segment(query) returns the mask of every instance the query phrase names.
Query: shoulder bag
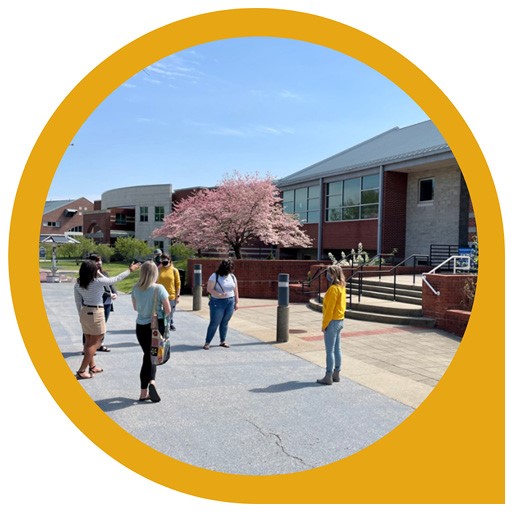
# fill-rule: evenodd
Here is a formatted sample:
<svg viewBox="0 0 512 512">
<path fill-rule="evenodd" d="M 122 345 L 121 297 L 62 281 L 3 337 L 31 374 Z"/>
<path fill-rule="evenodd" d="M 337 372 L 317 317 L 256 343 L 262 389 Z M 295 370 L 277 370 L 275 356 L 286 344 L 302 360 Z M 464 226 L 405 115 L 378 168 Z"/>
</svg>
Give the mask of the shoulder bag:
<svg viewBox="0 0 512 512">
<path fill-rule="evenodd" d="M 158 325 L 157 302 L 157 296 L 158 288 L 156 288 L 154 293 L 153 310 L 152 312 L 151 327 L 152 336 L 150 353 L 152 365 L 163 365 L 169 360 L 171 351 L 170 347 L 169 330 L 168 319 L 164 314 L 164 335 L 161 334 Z"/>
</svg>

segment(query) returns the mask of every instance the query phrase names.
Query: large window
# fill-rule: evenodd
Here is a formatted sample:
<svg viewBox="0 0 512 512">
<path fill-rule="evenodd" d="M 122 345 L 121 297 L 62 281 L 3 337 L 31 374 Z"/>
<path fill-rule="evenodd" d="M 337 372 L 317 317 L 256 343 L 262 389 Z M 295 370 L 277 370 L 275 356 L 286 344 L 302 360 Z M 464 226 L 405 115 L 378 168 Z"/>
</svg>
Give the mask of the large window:
<svg viewBox="0 0 512 512">
<path fill-rule="evenodd" d="M 162 206 L 155 206 L 155 222 L 162 222 L 164 218 L 164 207 Z"/>
<path fill-rule="evenodd" d="M 379 191 L 379 174 L 372 175 L 328 183 L 326 191 L 326 208 L 325 221 L 331 221 L 369 219 L 378 217 Z"/>
<path fill-rule="evenodd" d="M 320 188 L 317 184 L 316 186 L 304 187 L 293 190 L 288 190 L 283 192 L 283 208 L 286 213 L 295 214 L 302 223 L 318 223 L 320 219 Z"/>
<path fill-rule="evenodd" d="M 148 222 L 149 218 L 149 208 L 146 206 L 141 206 L 140 208 L 140 212 L 139 221 L 142 222 Z"/>
</svg>

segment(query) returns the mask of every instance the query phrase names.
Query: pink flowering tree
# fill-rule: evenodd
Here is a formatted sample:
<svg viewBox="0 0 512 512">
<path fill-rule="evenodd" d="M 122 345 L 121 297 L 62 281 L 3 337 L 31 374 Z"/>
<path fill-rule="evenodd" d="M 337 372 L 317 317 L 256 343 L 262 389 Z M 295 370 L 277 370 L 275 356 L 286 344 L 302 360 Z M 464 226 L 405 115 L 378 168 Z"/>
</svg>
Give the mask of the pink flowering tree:
<svg viewBox="0 0 512 512">
<path fill-rule="evenodd" d="M 152 233 L 154 237 L 164 237 L 172 238 L 189 245 L 198 250 L 214 250 L 227 251 L 232 250 L 237 258 L 241 259 L 241 249 L 252 241 L 258 240 L 266 244 L 284 247 L 308 247 L 312 246 L 310 237 L 300 229 L 301 224 L 296 217 L 283 211 L 280 194 L 271 177 L 260 177 L 258 173 L 247 175 L 236 172 L 231 176 L 226 176 L 217 187 L 198 191 L 178 203 L 173 212 L 164 218 L 163 226 Z"/>
</svg>

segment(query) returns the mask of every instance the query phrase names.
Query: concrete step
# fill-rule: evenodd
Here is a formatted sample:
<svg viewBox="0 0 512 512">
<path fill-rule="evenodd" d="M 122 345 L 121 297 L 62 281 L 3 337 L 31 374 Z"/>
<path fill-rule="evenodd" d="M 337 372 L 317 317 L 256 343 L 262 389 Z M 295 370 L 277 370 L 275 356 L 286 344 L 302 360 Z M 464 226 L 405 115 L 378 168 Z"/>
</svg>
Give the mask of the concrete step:
<svg viewBox="0 0 512 512">
<path fill-rule="evenodd" d="M 366 321 L 371 321 L 380 323 L 404 325 L 427 328 L 434 328 L 436 323 L 436 319 L 425 317 L 416 317 L 393 315 L 387 315 L 363 311 L 347 310 L 345 314 L 346 318 L 349 318 Z"/>
<path fill-rule="evenodd" d="M 393 299 L 393 293 L 382 292 L 376 291 L 368 291 L 365 287 L 363 290 L 363 297 L 374 298 L 379 299 L 387 301 L 393 301 L 411 304 L 418 305 L 422 306 L 422 296 L 420 295 L 419 297 L 415 296 L 403 295 L 397 291 L 397 295 Z M 353 301 L 358 300 L 358 289 L 353 290 Z M 347 295 L 350 295 L 348 288 L 347 290 Z"/>
<path fill-rule="evenodd" d="M 363 296 L 360 303 L 353 300 L 351 309 L 347 302 L 346 317 L 360 320 L 391 324 L 406 325 L 433 328 L 435 325 L 435 319 L 424 317 L 420 306 L 407 304 L 394 301 L 386 301 L 379 299 L 371 299 Z M 309 301 L 309 307 L 315 311 L 322 312 L 322 305 L 314 298 Z"/>
</svg>

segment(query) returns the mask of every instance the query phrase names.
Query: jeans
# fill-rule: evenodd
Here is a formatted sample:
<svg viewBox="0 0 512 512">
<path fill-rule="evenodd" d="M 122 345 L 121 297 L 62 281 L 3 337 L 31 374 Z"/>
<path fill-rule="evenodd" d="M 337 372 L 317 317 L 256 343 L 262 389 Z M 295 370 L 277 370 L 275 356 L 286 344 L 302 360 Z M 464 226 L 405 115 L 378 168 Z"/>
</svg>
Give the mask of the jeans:
<svg viewBox="0 0 512 512">
<path fill-rule="evenodd" d="M 230 320 L 234 312 L 235 299 L 232 297 L 224 299 L 219 299 L 211 297 L 209 302 L 210 314 L 210 322 L 208 326 L 205 343 L 209 344 L 215 335 L 217 329 L 219 329 L 220 339 L 221 343 L 226 341 L 229 320 Z"/>
<path fill-rule="evenodd" d="M 343 328 L 343 320 L 332 320 L 328 325 L 324 333 L 324 340 L 326 352 L 326 373 L 333 373 L 333 370 L 340 370 L 342 361 L 341 346 L 341 331 Z"/>
<path fill-rule="evenodd" d="M 174 314 L 176 310 L 176 306 L 177 302 L 176 300 L 170 300 L 171 311 L 170 316 L 170 325 L 173 325 L 174 323 Z"/>
</svg>

